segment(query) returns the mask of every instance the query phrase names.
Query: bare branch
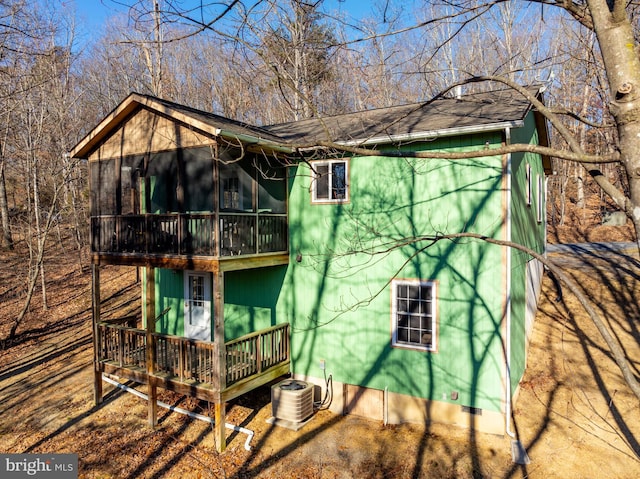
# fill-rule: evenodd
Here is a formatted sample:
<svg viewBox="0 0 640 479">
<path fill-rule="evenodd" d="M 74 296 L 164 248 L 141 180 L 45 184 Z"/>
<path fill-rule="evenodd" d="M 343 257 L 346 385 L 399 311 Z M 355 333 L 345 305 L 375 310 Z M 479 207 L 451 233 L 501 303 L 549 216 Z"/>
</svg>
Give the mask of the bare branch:
<svg viewBox="0 0 640 479">
<path fill-rule="evenodd" d="M 580 122 L 587 126 L 600 129 L 603 128 L 614 128 L 616 124 L 610 123 L 598 123 L 591 120 L 577 113 L 567 109 L 558 107 L 555 107 L 548 109 L 555 114 L 567 116 Z"/>
<path fill-rule="evenodd" d="M 637 398 L 640 400 L 640 384 L 633 373 L 625 356 L 625 354 L 620 344 L 617 340 L 611 333 L 598 313 L 584 294 L 578 285 L 560 268 L 545 256 L 536 252 L 531 249 L 519 244 L 508 241 L 497 239 L 474 233 L 458 233 L 454 234 L 446 234 L 437 238 L 444 239 L 454 240 L 462 238 L 470 238 L 482 240 L 489 243 L 516 249 L 524 252 L 535 258 L 542 263 L 563 282 L 576 297 L 591 319 L 609 348 L 625 380 Z M 432 242 L 434 237 L 426 237 L 421 239 Z"/>
<path fill-rule="evenodd" d="M 619 153 L 615 152 L 607 155 L 594 155 L 575 153 L 569 151 L 530 144 L 513 144 L 500 147 L 461 152 L 434 151 L 395 151 L 371 149 L 363 147 L 353 147 L 334 142 L 321 142 L 312 145 L 302 146 L 295 146 L 299 151 L 320 146 L 325 148 L 338 150 L 362 156 L 380 156 L 397 157 L 420 158 L 463 159 L 484 157 L 501 155 L 522 152 L 536 153 L 542 155 L 551 156 L 561 159 L 574 161 L 586 164 L 592 164 L 615 163 L 620 161 Z"/>
</svg>

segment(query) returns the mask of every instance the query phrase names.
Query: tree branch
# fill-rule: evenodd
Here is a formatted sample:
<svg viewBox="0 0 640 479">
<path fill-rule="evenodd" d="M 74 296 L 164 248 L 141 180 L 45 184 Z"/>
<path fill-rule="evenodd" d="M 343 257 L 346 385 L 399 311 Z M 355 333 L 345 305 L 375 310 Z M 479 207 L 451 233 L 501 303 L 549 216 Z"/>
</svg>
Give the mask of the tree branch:
<svg viewBox="0 0 640 479">
<path fill-rule="evenodd" d="M 311 145 L 299 145 L 293 146 L 299 151 L 310 150 L 319 146 L 324 148 L 342 151 L 361 156 L 382 156 L 395 157 L 445 159 L 462 159 L 477 158 L 523 152 L 534 153 L 587 164 L 615 163 L 620 161 L 619 153 L 615 152 L 607 155 L 594 155 L 574 153 L 569 151 L 530 144 L 513 144 L 495 148 L 462 152 L 432 151 L 396 151 L 372 149 L 362 147 L 343 145 L 338 142 L 320 141 Z"/>
<path fill-rule="evenodd" d="M 560 268 L 554 263 L 546 257 L 522 245 L 508 241 L 501 240 L 474 233 L 457 233 L 439 236 L 439 239 L 446 239 L 453 240 L 461 238 L 469 238 L 478 239 L 489 243 L 516 249 L 525 252 L 538 260 L 548 268 L 557 278 L 561 280 L 576 297 L 589 316 L 612 353 L 614 359 L 627 383 L 636 397 L 640 400 L 640 384 L 631 369 L 620 344 L 613 336 L 605 324 L 600 316 L 577 284 Z M 421 240 L 433 241 L 433 237 L 426 237 Z"/>
</svg>

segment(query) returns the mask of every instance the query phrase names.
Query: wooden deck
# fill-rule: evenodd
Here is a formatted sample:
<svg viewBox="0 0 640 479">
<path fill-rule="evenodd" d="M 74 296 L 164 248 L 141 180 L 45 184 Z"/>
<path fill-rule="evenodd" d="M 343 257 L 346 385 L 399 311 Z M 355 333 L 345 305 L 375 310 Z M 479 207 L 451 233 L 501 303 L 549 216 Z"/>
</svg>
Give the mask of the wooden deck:
<svg viewBox="0 0 640 479">
<path fill-rule="evenodd" d="M 209 401 L 227 401 L 269 382 L 290 372 L 289 324 L 285 323 L 252 333 L 225 343 L 226 374 L 223 381 L 214 373 L 217 355 L 215 343 L 156 333 L 151 334 L 155 356 L 152 373 L 147 372 L 147 331 L 125 325 L 126 321 L 98 323 L 98 347 L 96 353 L 96 365 L 99 370 L 141 383 L 146 384 L 152 381 L 160 387 Z"/>
<path fill-rule="evenodd" d="M 288 222 L 286 214 L 254 213 L 237 213 L 233 214 L 221 212 L 217 214 L 168 214 L 107 215 L 91 217 L 91 243 L 92 253 L 120 256 L 139 255 L 162 255 L 224 257 L 288 252 Z"/>
</svg>

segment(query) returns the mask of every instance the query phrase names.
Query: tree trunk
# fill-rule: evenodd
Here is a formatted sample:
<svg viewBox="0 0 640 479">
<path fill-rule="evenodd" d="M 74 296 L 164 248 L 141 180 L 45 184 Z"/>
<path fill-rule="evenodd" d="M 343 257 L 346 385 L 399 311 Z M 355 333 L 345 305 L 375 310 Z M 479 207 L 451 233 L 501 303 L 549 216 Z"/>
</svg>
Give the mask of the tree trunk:
<svg viewBox="0 0 640 479">
<path fill-rule="evenodd" d="M 585 212 L 584 180 L 583 175 L 584 169 L 577 165 L 576 166 L 576 173 L 577 190 L 576 207 L 582 211 L 583 221 L 585 218 Z M 583 94 L 583 101 L 580 115 L 587 118 L 590 95 L 590 87 L 585 86 Z M 580 144 L 585 151 L 588 149 L 587 130 L 585 126 L 581 126 L 579 129 L 579 140 Z"/>
<path fill-rule="evenodd" d="M 42 307 L 43 311 L 48 310 L 46 288 L 46 283 L 44 271 L 44 266 L 42 261 L 43 255 L 44 244 L 41 240 L 44 234 L 41 223 L 41 217 L 40 194 L 38 184 L 38 168 L 37 161 L 34 157 L 33 162 L 33 193 L 34 213 L 36 232 L 36 244 L 38 255 L 38 261 L 34 272 L 40 272 L 42 289 Z M 48 218 L 46 222 L 50 222 L 50 218 Z"/>
<path fill-rule="evenodd" d="M 13 241 L 10 228 L 8 205 L 6 190 L 5 175 L 5 161 L 3 156 L 0 160 L 0 214 L 2 230 L 2 248 L 13 249 Z"/>
<path fill-rule="evenodd" d="M 622 164 L 625 169 L 629 185 L 629 196 L 631 201 L 621 205 L 614 197 L 618 205 L 632 219 L 636 232 L 636 239 L 640 250 L 640 187 L 640 61 L 636 50 L 632 26 L 619 0 L 610 8 L 607 0 L 589 0 L 588 4 L 602 55 L 609 84 L 611 100 L 611 112 L 617 127 Z"/>
</svg>

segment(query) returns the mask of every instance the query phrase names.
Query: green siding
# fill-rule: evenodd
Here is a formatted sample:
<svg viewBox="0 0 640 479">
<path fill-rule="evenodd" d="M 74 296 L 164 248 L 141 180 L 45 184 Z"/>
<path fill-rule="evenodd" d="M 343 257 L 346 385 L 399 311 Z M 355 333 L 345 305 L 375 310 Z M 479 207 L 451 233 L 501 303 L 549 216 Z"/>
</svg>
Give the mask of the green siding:
<svg viewBox="0 0 640 479">
<path fill-rule="evenodd" d="M 343 204 L 310 204 L 311 171 L 305 163 L 289 170 L 290 266 L 225 273 L 225 341 L 285 321 L 292 323 L 292 368 L 295 373 L 321 376 L 320 358 L 335 381 L 448 402 L 454 390 L 460 395 L 455 403 L 500 412 L 503 399 L 504 352 L 502 347 L 506 298 L 505 257 L 511 254 L 512 389 L 516 386 L 524 368 L 525 270 L 529 256 L 475 240 L 441 241 L 435 243 L 420 237 L 467 231 L 504 239 L 506 199 L 503 157 L 451 160 L 380 157 L 357 157 L 350 159 L 350 201 Z M 432 280 L 437 283 L 437 352 L 428 352 L 392 347 L 391 282 L 393 278 Z M 543 174 L 539 155 L 512 155 L 512 239 L 542 252 L 544 248 L 544 225 L 536 222 L 535 174 Z M 170 308 L 157 322 L 159 332 L 183 335 L 183 275 L 181 271 L 157 270 L 156 307 L 158 313 Z M 447 138 L 405 147 L 406 152 L 431 148 L 457 151 L 502 145 L 502 133 L 491 133 Z M 531 165 L 534 177 L 533 203 L 526 206 L 524 173 L 527 160 Z M 513 142 L 537 141 L 532 120 L 521 131 L 513 130 Z"/>
<path fill-rule="evenodd" d="M 163 334 L 168 334 L 180 336 L 184 336 L 184 295 L 183 272 L 179 270 L 158 269 L 158 267 L 155 271 L 155 299 L 156 321 L 156 331 Z M 142 275 L 142 304 L 146 303 L 146 276 Z M 143 307 L 143 323 L 146 328 L 146 311 Z"/>
<path fill-rule="evenodd" d="M 233 339 L 258 330 L 269 327 L 285 320 L 278 321 L 276 315 L 276 306 L 286 271 L 286 267 L 272 267 L 245 271 L 231 272 L 225 274 L 225 340 Z"/>
<path fill-rule="evenodd" d="M 156 313 L 159 317 L 156 323 L 156 331 L 165 334 L 184 336 L 184 285 L 183 272 L 178 270 L 156 269 L 155 275 L 156 279 Z M 161 313 L 166 310 L 164 314 Z"/>
<path fill-rule="evenodd" d="M 260 329 L 277 324 L 276 317 L 276 304 L 287 267 L 273 267 L 247 271 L 225 273 L 225 341 L 230 340 Z M 184 336 L 184 281 L 183 271 L 178 270 L 156 269 L 156 313 L 159 317 L 164 310 L 169 309 L 156 321 L 156 330 L 161 333 Z M 213 310 L 211 316 L 213 320 Z"/>
<path fill-rule="evenodd" d="M 291 245 L 292 259 L 278 307 L 280 314 L 293 324 L 293 372 L 319 376 L 319 359 L 325 359 L 327 371 L 337 381 L 439 400 L 449 400 L 451 391 L 459 391 L 458 403 L 496 411 L 500 411 L 503 362 L 500 332 L 504 308 L 503 250 L 479 241 L 440 242 L 431 246 L 428 240 L 397 246 L 409 237 L 470 231 L 503 238 L 503 206 L 502 159 L 495 157 L 452 161 L 382 157 L 357 157 L 350 161 L 350 204 L 310 205 L 310 174 L 307 165 L 299 166 L 295 175 L 290 203 Z M 438 351 L 432 353 L 391 347 L 391 291 L 389 282 L 395 277 L 437 281 Z M 412 147 L 457 150 L 501 143 L 501 135 L 489 134 L 463 138 L 449 138 Z M 298 253 L 303 257 L 299 264 L 294 259 Z"/>
<path fill-rule="evenodd" d="M 512 154 L 512 188 L 511 203 L 512 219 L 511 238 L 513 242 L 523 245 L 539 253 L 543 253 L 545 249 L 546 235 L 545 225 L 546 219 L 546 205 L 544 205 L 544 188 L 540 199 L 537 184 L 538 176 L 544 181 L 545 176 L 540 155 L 529 153 Z M 526 306 L 526 272 L 527 262 L 533 258 L 522 251 L 511 249 L 511 392 L 514 392 L 523 374 L 526 364 L 526 341 L 525 328 Z M 513 131 L 512 143 L 526 143 L 538 144 L 538 138 L 533 115 L 528 115 L 524 127 Z M 530 165 L 531 177 L 531 203 L 527 202 L 527 164 Z M 538 222 L 537 209 L 539 200 L 543 201 L 543 222 Z"/>
</svg>

